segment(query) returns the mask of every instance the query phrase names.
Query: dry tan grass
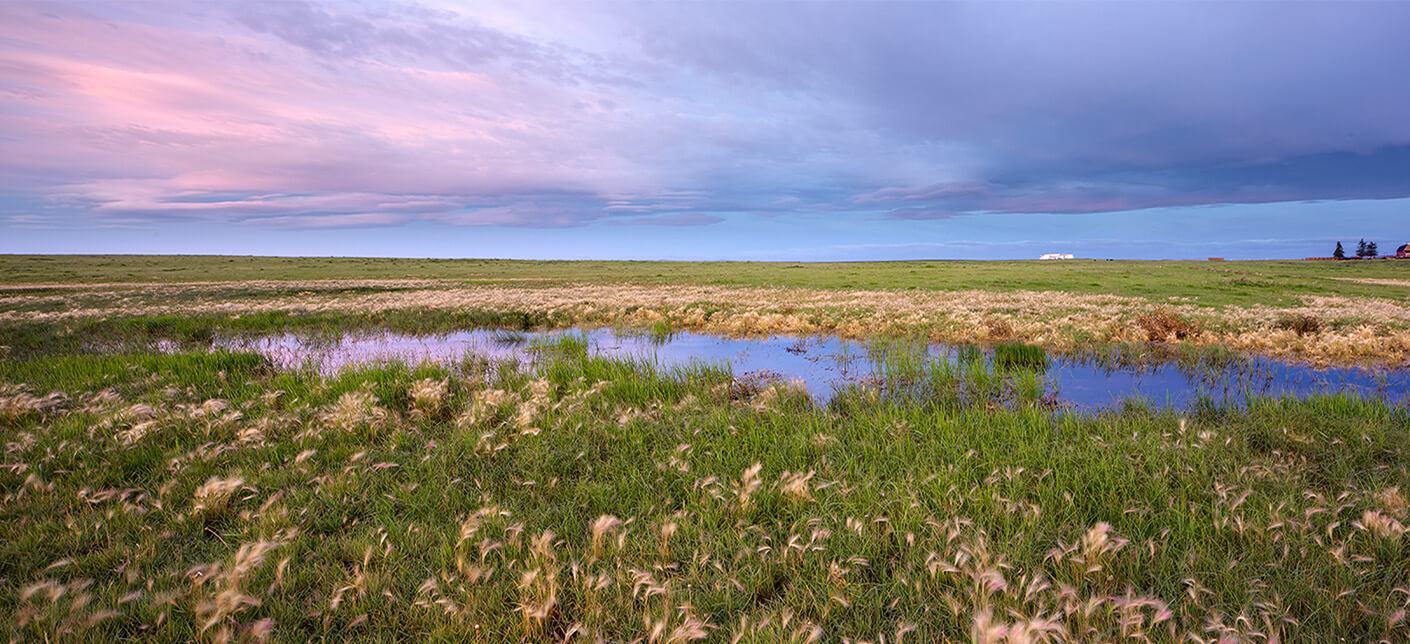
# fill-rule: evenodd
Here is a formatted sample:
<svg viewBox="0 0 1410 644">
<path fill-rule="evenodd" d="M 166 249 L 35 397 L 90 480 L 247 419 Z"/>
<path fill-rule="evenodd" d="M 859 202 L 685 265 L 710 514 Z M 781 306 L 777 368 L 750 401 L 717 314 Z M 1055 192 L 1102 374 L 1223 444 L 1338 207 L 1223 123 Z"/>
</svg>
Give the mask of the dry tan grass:
<svg viewBox="0 0 1410 644">
<path fill-rule="evenodd" d="M 1410 280 L 1366 278 L 1330 277 L 1329 279 L 1364 284 L 1391 286 L 1410 287 Z"/>
<path fill-rule="evenodd" d="M 240 315 L 276 311 L 313 314 L 364 314 L 393 310 L 475 310 L 543 313 L 584 326 L 648 327 L 663 322 L 676 329 L 740 336 L 768 334 L 825 334 L 858 339 L 885 334 L 906 334 L 946 342 L 1015 339 L 1063 352 L 1098 343 L 1162 341 L 1226 346 L 1242 351 L 1322 365 L 1401 364 L 1410 360 L 1410 304 L 1390 299 L 1308 296 L 1297 306 L 1200 307 L 1189 303 L 1116 296 L 1029 291 L 995 292 L 976 290 L 920 292 L 628 285 L 477 286 L 422 280 L 323 280 L 306 282 L 244 282 L 96 287 L 78 294 L 11 295 L 0 299 L 0 322 L 61 322 L 88 318 L 159 315 Z M 1156 311 L 1178 318 L 1200 333 L 1153 333 L 1147 322 Z M 1281 319 L 1312 317 L 1325 323 L 1313 334 L 1279 327 Z M 408 289 L 367 293 L 340 293 L 332 289 L 352 287 Z"/>
<path fill-rule="evenodd" d="M 460 283 L 465 280 L 432 279 L 329 279 L 295 281 L 285 280 L 209 281 L 165 282 L 160 283 L 138 282 L 41 283 L 31 284 L 0 284 L 0 292 L 13 291 L 48 290 L 97 291 L 143 290 L 155 287 L 177 289 L 220 287 L 234 287 L 260 289 L 287 289 L 350 288 L 354 287 L 373 288 L 400 288 Z M 505 278 L 496 281 L 522 281 Z"/>
<path fill-rule="evenodd" d="M 1201 330 L 1198 325 L 1178 314 L 1171 311 L 1162 309 L 1138 314 L 1135 319 L 1136 324 L 1146 335 L 1148 340 L 1154 342 L 1164 342 L 1187 339 L 1197 336 Z"/>
</svg>

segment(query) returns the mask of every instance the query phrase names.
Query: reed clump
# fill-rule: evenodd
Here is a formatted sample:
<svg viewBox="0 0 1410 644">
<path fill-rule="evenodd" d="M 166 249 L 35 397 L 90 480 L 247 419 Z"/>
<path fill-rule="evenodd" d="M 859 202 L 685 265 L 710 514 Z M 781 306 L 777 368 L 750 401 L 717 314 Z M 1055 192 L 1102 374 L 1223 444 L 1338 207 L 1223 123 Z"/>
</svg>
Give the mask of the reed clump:
<svg viewBox="0 0 1410 644">
<path fill-rule="evenodd" d="M 1007 340 L 1014 337 L 1015 332 L 1011 324 L 1003 318 L 991 317 L 984 320 L 984 325 L 988 338 L 994 340 Z"/>
<path fill-rule="evenodd" d="M 1153 342 L 1167 342 L 1191 338 L 1200 334 L 1201 328 L 1196 322 L 1169 309 L 1159 309 L 1140 313 L 1135 317 L 1135 325 L 1144 333 L 1147 340 Z"/>
<path fill-rule="evenodd" d="M 1306 314 L 1291 314 L 1281 316 L 1273 323 L 1275 328 L 1294 331 L 1299 336 L 1315 335 L 1322 330 L 1322 322 L 1320 318 L 1314 315 Z"/>
<path fill-rule="evenodd" d="M 1002 343 L 994 346 L 994 358 L 995 364 L 1003 368 L 1035 369 L 1040 370 L 1046 368 L 1048 361 L 1047 352 L 1041 347 L 1020 343 Z"/>
</svg>

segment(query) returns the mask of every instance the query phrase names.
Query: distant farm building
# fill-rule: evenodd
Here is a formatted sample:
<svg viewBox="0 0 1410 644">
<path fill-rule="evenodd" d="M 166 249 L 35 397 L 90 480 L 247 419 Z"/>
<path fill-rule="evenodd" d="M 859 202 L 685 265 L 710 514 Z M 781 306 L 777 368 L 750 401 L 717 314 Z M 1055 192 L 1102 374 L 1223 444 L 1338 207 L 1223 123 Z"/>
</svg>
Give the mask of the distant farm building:
<svg viewBox="0 0 1410 644">
<path fill-rule="evenodd" d="M 1039 257 L 1040 260 L 1050 260 L 1073 259 L 1076 257 L 1072 254 L 1056 253 L 1047 253 L 1049 254 L 1044 254 Z"/>
<path fill-rule="evenodd" d="M 1395 257 L 1401 259 L 1410 258 L 1410 243 L 1399 246 L 1396 250 Z"/>
</svg>

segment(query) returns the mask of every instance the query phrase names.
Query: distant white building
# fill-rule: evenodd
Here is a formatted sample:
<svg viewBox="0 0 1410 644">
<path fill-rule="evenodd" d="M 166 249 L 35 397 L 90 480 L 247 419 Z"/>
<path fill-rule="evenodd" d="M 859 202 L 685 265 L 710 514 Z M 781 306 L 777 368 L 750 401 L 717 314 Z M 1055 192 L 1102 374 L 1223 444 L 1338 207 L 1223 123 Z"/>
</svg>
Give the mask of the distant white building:
<svg viewBox="0 0 1410 644">
<path fill-rule="evenodd" d="M 1040 260 L 1050 260 L 1073 259 L 1076 257 L 1072 254 L 1058 253 L 1047 253 L 1049 254 L 1044 254 L 1039 257 Z"/>
</svg>

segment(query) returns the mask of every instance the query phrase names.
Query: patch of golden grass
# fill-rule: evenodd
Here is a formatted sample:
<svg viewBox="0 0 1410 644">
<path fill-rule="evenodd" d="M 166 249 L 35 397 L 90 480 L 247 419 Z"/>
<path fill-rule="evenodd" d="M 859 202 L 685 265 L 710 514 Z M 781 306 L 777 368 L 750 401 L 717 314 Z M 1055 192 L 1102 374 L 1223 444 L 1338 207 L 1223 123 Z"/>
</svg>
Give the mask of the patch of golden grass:
<svg viewBox="0 0 1410 644">
<path fill-rule="evenodd" d="M 1410 280 L 1367 278 L 1335 277 L 1329 277 L 1328 279 L 1357 283 L 1375 285 L 1410 287 Z"/>
<path fill-rule="evenodd" d="M 322 280 L 314 282 L 255 282 L 125 286 L 106 290 L 96 286 L 79 297 L 64 295 L 16 295 L 0 299 L 0 321 L 59 323 L 86 318 L 166 315 L 237 316 L 266 312 L 366 315 L 409 310 L 446 311 L 478 310 L 505 313 L 532 312 L 574 325 L 644 328 L 665 324 L 674 329 L 730 335 L 833 335 L 849 339 L 888 334 L 916 336 L 939 342 L 1018 339 L 1058 352 L 1076 351 L 1096 343 L 1169 342 L 1227 346 L 1242 351 L 1322 365 L 1400 364 L 1410 360 L 1410 304 L 1390 299 L 1308 296 L 1297 306 L 1200 307 L 1183 301 L 1153 302 L 1144 298 L 1045 291 L 886 291 L 618 285 L 470 286 L 427 280 Z M 336 288 L 365 286 L 410 289 L 367 293 L 340 293 Z M 1304 324 L 1288 328 L 1288 320 L 1319 320 L 1316 333 Z M 296 294 L 269 294 L 304 287 L 310 290 Z M 29 310 L 25 307 L 43 302 L 57 305 Z"/>
</svg>

